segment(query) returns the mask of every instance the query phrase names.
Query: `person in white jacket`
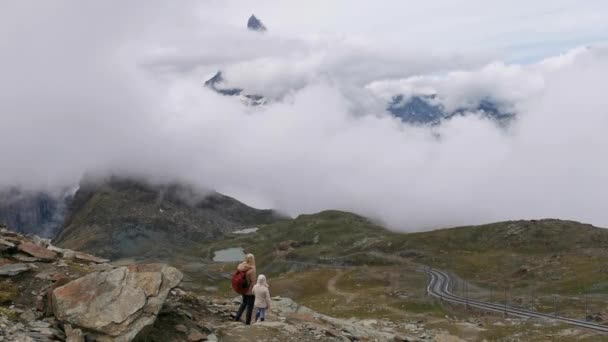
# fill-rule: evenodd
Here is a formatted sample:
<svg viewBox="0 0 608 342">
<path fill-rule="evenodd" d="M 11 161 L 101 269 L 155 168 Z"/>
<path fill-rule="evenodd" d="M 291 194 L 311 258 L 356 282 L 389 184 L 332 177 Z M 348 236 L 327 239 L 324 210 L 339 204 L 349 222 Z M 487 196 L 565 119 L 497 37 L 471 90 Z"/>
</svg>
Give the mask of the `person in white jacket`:
<svg viewBox="0 0 608 342">
<path fill-rule="evenodd" d="M 266 310 L 270 310 L 271 302 L 269 287 L 265 275 L 261 275 L 258 276 L 256 285 L 254 285 L 252 291 L 255 296 L 255 301 L 254 306 L 256 309 L 255 323 L 259 320 L 263 322 L 265 319 Z"/>
</svg>

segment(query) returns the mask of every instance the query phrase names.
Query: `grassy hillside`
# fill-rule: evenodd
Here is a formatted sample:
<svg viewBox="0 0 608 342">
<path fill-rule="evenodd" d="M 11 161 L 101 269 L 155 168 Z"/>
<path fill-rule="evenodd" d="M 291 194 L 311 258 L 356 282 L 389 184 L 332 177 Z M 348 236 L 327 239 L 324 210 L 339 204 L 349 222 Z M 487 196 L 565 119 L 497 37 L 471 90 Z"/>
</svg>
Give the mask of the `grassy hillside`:
<svg viewBox="0 0 608 342">
<path fill-rule="evenodd" d="M 471 282 L 488 289 L 500 289 L 506 287 L 530 292 L 576 294 L 585 292 L 594 293 L 608 293 L 608 267 L 603 266 L 608 262 L 608 230 L 576 222 L 546 219 L 534 221 L 510 221 L 478 226 L 462 227 L 410 234 L 391 232 L 363 217 L 350 213 L 335 211 L 326 211 L 313 215 L 303 215 L 293 220 L 263 226 L 256 234 L 245 236 L 236 236 L 200 245 L 192 253 L 201 257 L 211 257 L 214 251 L 222 248 L 239 246 L 256 255 L 261 266 L 266 272 L 279 272 L 296 268 L 300 264 L 389 266 L 407 261 L 450 270 Z"/>
<path fill-rule="evenodd" d="M 603 266 L 608 260 L 608 230 L 577 222 L 547 219 L 534 221 L 508 221 L 479 226 L 463 227 L 403 235 L 394 238 L 392 246 L 382 246 L 383 251 L 392 252 L 415 250 L 421 252 L 420 262 L 455 271 L 459 275 L 489 288 L 517 288 L 535 291 L 575 294 L 585 292 L 608 292 L 608 276 Z"/>
<path fill-rule="evenodd" d="M 576 222 L 555 220 L 513 221 L 408 234 L 392 232 L 365 218 L 351 213 L 336 211 L 326 211 L 313 215 L 303 215 L 291 220 L 262 226 L 256 234 L 244 235 L 229 234 L 220 239 L 198 243 L 186 252 L 192 258 L 183 260 L 189 285 L 202 289 L 206 286 L 218 287 L 218 292 L 229 298 L 234 296 L 227 279 L 237 263 L 215 263 L 211 261 L 215 251 L 237 246 L 256 255 L 258 272 L 269 276 L 273 295 L 287 296 L 320 312 L 344 318 L 355 317 L 401 320 L 426 320 L 467 340 L 472 337 L 470 328 L 443 321 L 443 317 L 483 317 L 484 327 L 476 330 L 474 340 L 497 340 L 526 331 L 526 340 L 543 340 L 547 334 L 560 334 L 564 327 L 539 325 L 533 322 L 505 327 L 501 317 L 466 311 L 462 306 L 440 303 L 425 294 L 426 274 L 414 270 L 421 265 L 428 265 L 449 271 L 460 279 L 455 291 L 462 294 L 462 280 L 466 280 L 469 297 L 502 303 L 507 290 L 509 304 L 552 314 L 558 302 L 560 315 L 578 318 L 585 317 L 585 301 L 593 319 L 608 317 L 605 307 L 608 302 L 608 266 L 608 230 Z M 588 294 L 586 302 L 582 294 Z M 594 340 L 595 334 L 586 340 Z"/>
<path fill-rule="evenodd" d="M 558 253 L 578 251 L 582 248 L 608 248 L 608 230 L 572 221 L 566 221 L 550 219 L 543 220 L 521 221 L 509 221 L 477 226 L 472 226 L 444 229 L 427 232 L 408 234 L 402 237 L 398 246 L 406 248 L 421 248 L 437 251 L 444 250 L 448 251 L 452 250 L 483 251 L 503 249 L 526 253 Z"/>
<path fill-rule="evenodd" d="M 237 246 L 243 247 L 247 251 L 255 254 L 260 264 L 276 263 L 282 260 L 336 265 L 353 264 L 362 264 L 357 261 L 357 256 L 369 250 L 371 246 L 385 240 L 387 236 L 395 235 L 384 228 L 375 224 L 363 217 L 350 213 L 338 211 L 325 211 L 314 215 L 302 215 L 294 219 L 264 226 L 255 234 L 240 236 L 234 236 L 202 244 L 192 250 L 192 253 L 204 257 L 211 257 L 214 250 Z"/>
</svg>

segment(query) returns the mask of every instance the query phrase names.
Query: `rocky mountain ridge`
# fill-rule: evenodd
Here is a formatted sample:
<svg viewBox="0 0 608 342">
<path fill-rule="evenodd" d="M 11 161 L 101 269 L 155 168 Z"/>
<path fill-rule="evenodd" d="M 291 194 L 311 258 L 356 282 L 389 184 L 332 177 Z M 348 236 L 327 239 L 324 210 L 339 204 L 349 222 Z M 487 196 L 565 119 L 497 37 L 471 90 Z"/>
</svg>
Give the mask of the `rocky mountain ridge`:
<svg viewBox="0 0 608 342">
<path fill-rule="evenodd" d="M 112 259 L 135 256 L 140 257 L 155 257 L 170 256 L 198 241 L 203 241 L 216 238 L 234 230 L 275 222 L 285 218 L 272 210 L 261 210 L 250 207 L 232 198 L 213 191 L 205 190 L 177 183 L 162 185 L 151 184 L 135 179 L 114 177 L 101 181 L 83 181 L 73 200 L 64 226 L 53 242 L 59 246 L 84 251 Z"/>
</svg>

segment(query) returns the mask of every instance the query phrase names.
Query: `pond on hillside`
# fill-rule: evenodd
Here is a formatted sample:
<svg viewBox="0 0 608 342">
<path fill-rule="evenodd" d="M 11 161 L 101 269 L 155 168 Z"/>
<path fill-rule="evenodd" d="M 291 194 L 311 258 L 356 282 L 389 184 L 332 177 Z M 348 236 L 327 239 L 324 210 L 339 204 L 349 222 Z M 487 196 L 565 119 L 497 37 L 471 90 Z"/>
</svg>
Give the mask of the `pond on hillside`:
<svg viewBox="0 0 608 342">
<path fill-rule="evenodd" d="M 243 248 L 239 247 L 235 247 L 233 248 L 229 248 L 216 251 L 214 253 L 213 261 L 220 262 L 238 262 L 243 261 L 245 256 Z"/>
<path fill-rule="evenodd" d="M 233 231 L 233 234 L 237 234 L 241 235 L 252 234 L 257 232 L 259 228 L 257 227 L 249 227 L 251 228 L 247 228 L 239 230 Z"/>
</svg>

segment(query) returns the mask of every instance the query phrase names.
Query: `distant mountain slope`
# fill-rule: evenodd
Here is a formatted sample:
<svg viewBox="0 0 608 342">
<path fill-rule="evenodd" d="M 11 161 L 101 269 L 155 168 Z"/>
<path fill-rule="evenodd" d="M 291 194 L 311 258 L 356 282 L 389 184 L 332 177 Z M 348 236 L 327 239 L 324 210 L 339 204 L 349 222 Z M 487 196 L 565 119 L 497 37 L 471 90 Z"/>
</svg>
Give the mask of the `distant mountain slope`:
<svg viewBox="0 0 608 342">
<path fill-rule="evenodd" d="M 578 222 L 553 219 L 508 221 L 476 226 L 459 227 L 412 233 L 401 233 L 388 230 L 368 219 L 349 212 L 330 210 L 311 215 L 300 215 L 296 219 L 280 222 L 263 227 L 256 235 L 239 237 L 235 240 L 250 241 L 244 244 L 266 255 L 270 254 L 279 242 L 290 240 L 303 242 L 302 248 L 298 249 L 296 254 L 307 259 L 327 258 L 338 257 L 356 252 L 375 251 L 386 253 L 400 253 L 406 251 L 418 251 L 431 259 L 452 253 L 481 253 L 503 251 L 511 253 L 552 255 L 562 253 L 579 253 L 592 250 L 602 251 L 608 258 L 608 229 L 600 228 Z"/>
<path fill-rule="evenodd" d="M 505 250 L 527 253 L 554 253 L 579 252 L 583 249 L 597 248 L 599 249 L 608 248 L 608 229 L 600 228 L 587 224 L 571 221 L 552 219 L 544 219 L 540 220 L 525 220 L 500 222 L 477 226 L 471 226 L 443 229 L 426 232 L 407 234 L 401 239 L 399 246 L 403 248 L 421 248 L 438 252 L 442 250 L 446 252 L 456 250 L 478 252 Z"/>
<path fill-rule="evenodd" d="M 516 287 L 538 292 L 552 293 L 577 294 L 583 292 L 608 293 L 608 272 L 605 266 L 608 262 L 608 230 L 577 222 L 551 219 L 500 222 L 478 226 L 462 227 L 410 234 L 392 239 L 392 245 L 381 247 L 386 251 L 416 255 L 418 261 L 441 268 L 455 271 L 459 276 L 474 280 L 486 288 Z"/>
<path fill-rule="evenodd" d="M 67 248 L 85 251 L 113 259 L 132 256 L 143 257 L 168 256 L 195 242 L 216 238 L 225 233 L 244 227 L 275 222 L 282 218 L 273 211 L 254 209 L 234 199 L 215 192 L 204 194 L 184 185 L 176 184 L 164 186 L 157 186 L 130 179 L 113 178 L 103 183 L 84 182 L 74 197 L 65 225 L 54 242 L 58 245 Z"/>
<path fill-rule="evenodd" d="M 53 195 L 43 192 L 29 192 L 14 188 L 6 191 L 0 191 L 0 222 L 6 223 L 9 228 L 17 232 L 24 234 L 33 234 L 45 237 L 54 237 L 62 225 L 66 211 L 69 198 L 68 194 Z"/>
<path fill-rule="evenodd" d="M 206 255 L 207 251 L 237 246 L 241 246 L 259 256 L 260 265 L 271 265 L 264 271 L 279 270 L 284 271 L 305 265 L 327 264 L 332 265 L 389 265 L 401 260 L 407 260 L 422 265 L 429 265 L 454 272 L 459 275 L 489 288 L 516 286 L 546 293 L 564 293 L 569 294 L 590 291 L 608 293 L 608 256 L 608 230 L 577 222 L 552 219 L 511 221 L 414 233 L 400 233 L 387 230 L 365 218 L 348 212 L 327 211 L 312 215 L 302 215 L 295 219 L 262 227 L 256 234 L 242 236 L 231 236 L 196 247 L 200 256 Z"/>
<path fill-rule="evenodd" d="M 238 246 L 242 246 L 246 251 L 254 253 L 260 265 L 274 265 L 273 272 L 281 268 L 280 264 L 286 258 L 292 261 L 331 264 L 341 264 L 345 263 L 358 264 L 360 260 L 351 255 L 365 252 L 370 245 L 388 239 L 395 234 L 361 216 L 352 213 L 334 210 L 329 210 L 310 215 L 301 215 L 294 219 L 282 221 L 262 227 L 255 234 L 241 235 L 230 235 L 214 241 L 204 241 L 190 251 L 191 254 L 203 258 L 209 255 L 208 251 Z"/>
</svg>

